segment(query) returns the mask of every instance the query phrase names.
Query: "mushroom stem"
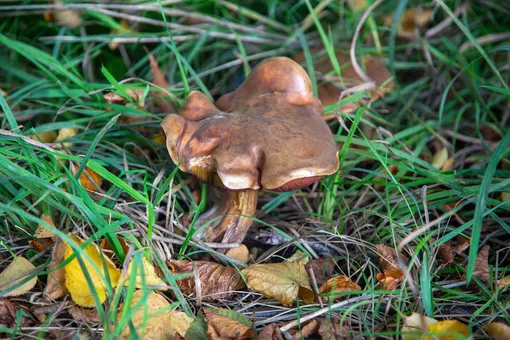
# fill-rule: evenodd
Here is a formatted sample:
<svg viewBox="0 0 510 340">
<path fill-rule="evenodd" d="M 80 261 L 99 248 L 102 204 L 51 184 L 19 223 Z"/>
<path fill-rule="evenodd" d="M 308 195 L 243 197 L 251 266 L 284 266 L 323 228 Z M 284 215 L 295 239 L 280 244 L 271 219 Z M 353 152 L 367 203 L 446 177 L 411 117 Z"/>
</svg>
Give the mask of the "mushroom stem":
<svg viewBox="0 0 510 340">
<path fill-rule="evenodd" d="M 219 241 L 221 237 L 221 243 L 241 243 L 247 233 L 253 222 L 251 217 L 255 215 L 257 200 L 257 192 L 253 190 L 231 191 L 221 190 L 221 198 L 218 199 L 212 208 L 199 217 L 197 224 L 199 226 L 209 223 L 204 230 L 199 236 L 202 240 L 209 242 Z"/>
</svg>

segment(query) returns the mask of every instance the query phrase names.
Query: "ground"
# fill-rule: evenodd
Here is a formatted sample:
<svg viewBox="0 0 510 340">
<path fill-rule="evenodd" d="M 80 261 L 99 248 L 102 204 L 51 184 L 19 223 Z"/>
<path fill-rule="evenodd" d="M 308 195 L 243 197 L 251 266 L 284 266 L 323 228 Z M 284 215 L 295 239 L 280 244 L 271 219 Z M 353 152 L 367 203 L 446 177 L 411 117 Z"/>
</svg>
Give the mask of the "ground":
<svg viewBox="0 0 510 340">
<path fill-rule="evenodd" d="M 474 339 L 487 339 L 491 321 L 510 324 L 508 276 L 510 272 L 510 138 L 509 73 L 510 8 L 502 1 L 371 1 L 243 1 L 199 1 L 83 2 L 1 2 L 0 7 L 0 104 L 2 108 L 0 136 L 0 257 L 1 333 L 14 338 L 58 338 L 80 334 L 85 338 L 117 338 L 137 333 L 158 338 L 227 339 L 257 336 L 261 339 L 302 338 L 398 338 L 412 312 L 440 320 L 456 320 L 465 324 Z M 227 248 L 195 238 L 197 217 L 215 201 L 210 188 L 177 169 L 167 152 L 160 124 L 165 116 L 179 109 L 191 90 L 199 90 L 214 100 L 238 87 L 257 63 L 274 56 L 288 56 L 299 62 L 311 77 L 314 92 L 324 103 L 324 116 L 339 147 L 340 170 L 303 189 L 284 193 L 260 192 L 255 221 L 245 241 L 249 260 L 224 255 Z M 150 313 L 138 315 L 127 307 L 137 301 L 140 307 L 146 302 L 170 308 L 168 324 L 188 325 L 182 329 L 154 326 Z M 252 281 L 261 277 L 275 287 L 288 283 L 299 292 L 290 301 L 268 293 Z M 71 293 L 48 291 L 50 276 L 63 267 L 62 277 L 56 280 Z M 223 321 L 241 333 L 229 338 L 217 326 Z M 165 85 L 151 69 L 150 55 L 156 59 Z M 263 275 L 255 265 L 284 264 Z M 319 287 L 330 277 L 343 289 Z M 20 282 L 15 274 L 23 271 L 19 265 L 30 269 Z M 89 303 L 78 297 L 81 288 Z M 108 272 L 98 270 L 108 262 Z M 324 331 L 328 319 L 334 326 Z M 231 319 L 217 321 L 222 314 Z M 57 245 L 62 245 L 58 260 Z"/>
</svg>

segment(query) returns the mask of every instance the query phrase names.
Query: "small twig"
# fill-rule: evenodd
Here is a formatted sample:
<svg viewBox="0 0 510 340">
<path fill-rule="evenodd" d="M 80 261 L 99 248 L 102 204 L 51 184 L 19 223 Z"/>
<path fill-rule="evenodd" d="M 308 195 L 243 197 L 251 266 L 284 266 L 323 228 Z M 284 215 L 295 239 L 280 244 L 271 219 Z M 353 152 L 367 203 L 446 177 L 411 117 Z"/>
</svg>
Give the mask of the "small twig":
<svg viewBox="0 0 510 340">
<path fill-rule="evenodd" d="M 430 38 L 437 34 L 441 32 L 445 29 L 453 22 L 453 17 L 449 16 L 436 25 L 427 30 L 428 31 L 424 34 L 426 38 Z M 458 16 L 462 13 L 467 9 L 469 3 L 467 2 L 457 7 L 457 8 L 454 12 L 454 16 Z"/>
<path fill-rule="evenodd" d="M 480 37 L 476 39 L 476 41 L 479 45 L 483 45 L 496 42 L 504 41 L 510 39 L 510 33 L 497 33 L 495 34 L 491 34 Z M 459 47 L 459 52 L 462 53 L 471 48 L 475 47 L 474 43 L 470 42 L 465 42 L 467 43 L 462 44 L 460 48 Z"/>
</svg>

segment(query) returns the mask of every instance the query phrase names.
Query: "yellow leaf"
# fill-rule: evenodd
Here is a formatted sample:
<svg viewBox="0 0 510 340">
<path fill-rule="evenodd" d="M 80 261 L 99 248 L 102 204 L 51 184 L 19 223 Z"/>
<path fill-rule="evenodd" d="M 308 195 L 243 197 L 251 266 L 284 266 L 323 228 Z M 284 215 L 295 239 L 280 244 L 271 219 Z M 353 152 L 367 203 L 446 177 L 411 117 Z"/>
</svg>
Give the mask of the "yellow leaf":
<svg viewBox="0 0 510 340">
<path fill-rule="evenodd" d="M 489 334 L 492 337 L 496 340 L 506 340 L 510 339 L 510 326 L 501 322 L 492 322 L 485 326 L 485 329 Z"/>
<path fill-rule="evenodd" d="M 285 260 L 288 262 L 300 262 L 304 265 L 306 265 L 310 260 L 309 256 L 300 250 L 297 250 L 292 256 Z"/>
<path fill-rule="evenodd" d="M 99 174 L 98 174 L 86 166 L 80 175 L 79 180 L 79 181 L 82 186 L 87 190 L 96 192 L 98 191 L 97 187 L 99 187 L 100 189 L 102 183 L 102 179 Z M 72 173 L 75 175 L 79 168 L 72 163 L 70 163 L 70 168 Z"/>
<path fill-rule="evenodd" d="M 166 145 L 166 138 L 164 134 L 162 133 L 158 133 L 160 134 L 156 134 L 152 139 L 153 142 L 160 145 Z"/>
<path fill-rule="evenodd" d="M 416 35 L 417 31 L 424 27 L 431 21 L 432 17 L 432 12 L 430 9 L 414 8 L 405 11 L 398 26 L 397 35 L 402 38 L 408 39 L 412 39 Z M 393 19 L 393 14 L 385 17 L 385 26 L 391 26 Z"/>
<path fill-rule="evenodd" d="M 97 295 L 101 303 L 105 301 L 106 297 L 106 283 L 101 279 L 105 274 L 103 262 L 106 264 L 107 274 L 113 287 L 116 287 L 120 275 L 120 271 L 115 266 L 113 262 L 107 257 L 102 254 L 98 246 L 94 244 L 90 244 L 83 250 L 98 268 L 100 272 L 96 270 L 88 258 L 82 257 L 84 263 L 87 271 L 90 277 Z M 79 305 L 85 307 L 92 307 L 96 305 L 93 293 L 88 284 L 84 273 L 76 256 L 69 264 L 65 266 L 65 282 L 66 286 L 69 291 L 74 302 Z M 71 245 L 66 244 L 65 255 L 65 261 L 75 253 Z M 68 234 L 76 244 L 81 245 L 86 241 L 72 234 Z"/>
<path fill-rule="evenodd" d="M 14 259 L 0 275 L 0 291 L 4 291 L 18 284 L 26 279 L 26 276 L 30 275 L 35 269 L 34 265 L 22 256 L 18 256 L 14 258 Z M 24 294 L 30 291 L 35 285 L 37 281 L 37 276 L 35 276 L 20 286 L 11 291 L 6 294 L 3 294 L 3 296 L 16 296 Z"/>
<path fill-rule="evenodd" d="M 248 263 L 249 259 L 249 251 L 245 244 L 241 244 L 239 247 L 235 248 L 231 248 L 227 251 L 225 255 L 228 257 L 238 261 L 242 263 Z"/>
<path fill-rule="evenodd" d="M 413 313 L 408 317 L 404 318 L 404 324 L 402 328 L 403 333 L 402 338 L 404 340 L 416 340 L 420 339 L 421 335 L 428 329 L 428 327 L 438 322 L 438 321 L 432 318 L 422 315 L 418 313 Z"/>
<path fill-rule="evenodd" d="M 448 159 L 448 151 L 446 147 L 443 147 L 443 148 L 436 152 L 433 156 L 431 164 L 434 167 L 440 170 L 442 170 L 443 166 L 444 166 Z"/>
<path fill-rule="evenodd" d="M 285 262 L 281 263 L 261 264 L 253 265 L 242 271 L 246 279 L 248 288 L 260 293 L 267 297 L 274 298 L 286 306 L 291 306 L 298 296 L 306 303 L 311 303 L 314 299 L 314 294 L 309 283 L 308 275 L 303 264 L 299 262 Z"/>
<path fill-rule="evenodd" d="M 34 234 L 34 236 L 41 239 L 44 238 L 51 238 L 54 242 L 56 239 L 56 234 L 52 231 L 42 224 L 39 224 Z M 45 214 L 44 213 L 41 217 L 42 220 L 46 223 L 53 227 L 55 227 L 55 225 L 52 219 L 49 215 Z"/>
<path fill-rule="evenodd" d="M 78 130 L 75 128 L 61 128 L 58 133 L 57 137 L 54 142 L 61 142 L 65 140 L 69 139 L 73 137 L 77 134 Z M 65 145 L 64 146 L 68 148 L 72 146 L 72 142 L 66 142 L 61 144 Z"/>
<path fill-rule="evenodd" d="M 154 266 L 142 255 L 142 261 L 143 269 L 138 266 L 135 276 L 136 284 L 136 288 L 143 288 L 142 281 L 142 275 L 144 279 L 143 281 L 146 286 L 165 286 L 165 283 L 156 273 Z M 124 285 L 128 285 L 129 281 L 133 276 L 133 265 L 134 261 L 131 261 L 128 268 L 128 272 L 127 279 Z M 143 275 L 140 274 L 141 271 L 143 271 Z"/>
<path fill-rule="evenodd" d="M 30 136 L 31 139 L 42 142 L 43 143 L 51 143 L 57 138 L 57 134 L 56 131 L 52 130 L 50 131 L 46 131 L 35 134 Z"/>
<path fill-rule="evenodd" d="M 419 340 L 455 340 L 466 339 L 469 335 L 469 330 L 467 326 L 463 323 L 457 320 L 443 320 L 428 326 L 427 332 L 431 335 L 423 335 Z"/>
<path fill-rule="evenodd" d="M 146 303 L 146 309 L 143 305 L 137 309 L 132 316 L 131 320 L 137 332 L 137 335 L 145 340 L 175 339 L 177 333 L 183 338 L 194 320 L 193 318 L 189 317 L 183 312 L 167 309 L 171 306 L 166 299 L 153 291 L 144 297 L 143 291 L 136 291 L 133 295 L 130 306 L 133 307 L 143 298 Z M 128 323 L 121 333 L 121 339 L 133 339 L 130 328 Z M 118 316 L 120 321 L 121 315 Z"/>
<path fill-rule="evenodd" d="M 498 280 L 498 288 L 501 289 L 505 288 L 505 287 L 510 285 L 510 275 L 507 276 L 503 278 Z"/>
</svg>

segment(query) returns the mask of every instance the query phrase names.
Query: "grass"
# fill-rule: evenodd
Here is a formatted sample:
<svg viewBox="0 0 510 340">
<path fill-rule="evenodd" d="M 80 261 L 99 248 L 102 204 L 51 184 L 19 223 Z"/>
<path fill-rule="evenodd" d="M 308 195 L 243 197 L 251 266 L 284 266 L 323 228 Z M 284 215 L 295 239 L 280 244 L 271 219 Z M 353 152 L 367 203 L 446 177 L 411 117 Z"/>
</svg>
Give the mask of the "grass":
<svg viewBox="0 0 510 340">
<path fill-rule="evenodd" d="M 334 303 L 324 315 L 337 314 L 354 338 L 395 337 L 401 333 L 402 319 L 412 312 L 464 321 L 470 328 L 474 338 L 487 338 L 483 326 L 496 319 L 510 324 L 509 291 L 497 289 L 497 279 L 509 274 L 510 202 L 502 193 L 510 192 L 509 39 L 496 38 L 510 30 L 510 8 L 498 1 L 474 0 L 465 5 L 459 1 L 390 1 L 377 4 L 362 28 L 354 52 L 359 63 L 365 55 L 381 56 L 393 76 L 395 90 L 369 106 L 360 101 L 365 92 L 358 93 L 324 109 L 339 118 L 328 122 L 340 147 L 341 169 L 317 185 L 289 193 L 261 192 L 256 220 L 246 241 L 250 248 L 258 248 L 257 262 L 281 261 L 297 250 L 337 259 L 336 273 L 347 275 L 364 289 Z M 33 292 L 42 292 L 51 251 L 34 252 L 29 243 L 43 213 L 55 216 L 55 232 L 63 238 L 71 231 L 92 241 L 107 238 L 120 265 L 128 255 L 138 269 L 142 265 L 140 251 L 161 265 L 166 282 L 173 288 L 172 302 L 190 315 L 198 313 L 197 301 L 180 293 L 175 277 L 163 263 L 171 257 L 196 260 L 206 257 L 225 262 L 225 257 L 193 236 L 195 219 L 209 202 L 205 190 L 175 168 L 164 146 L 154 141 L 165 114 L 152 105 L 152 97 L 161 90 L 153 85 L 146 49 L 156 57 L 171 86 L 170 91 L 179 107 L 189 91 L 196 89 L 215 99 L 239 86 L 249 69 L 268 57 L 304 54 L 303 66 L 312 76 L 314 94 L 326 78 L 343 85 L 342 66 L 334 52 L 339 47 L 347 52 L 364 11 L 354 12 L 345 1 L 242 1 L 242 5 L 227 1 L 170 3 L 162 0 L 101 7 L 98 3 L 67 4 L 78 11 L 83 21 L 79 28 L 68 28 L 44 20 L 42 13 L 50 7 L 46 2 L 0 3 L 0 87 L 7 95 L 0 96 L 1 118 L 0 145 L 0 200 L 1 266 L 7 266 L 13 253 L 26 256 L 43 271 Z M 102 323 L 89 328 L 79 322 L 70 322 L 66 310 L 56 312 L 51 320 L 29 328 L 20 314 L 13 327 L 0 329 L 13 337 L 45 338 L 58 327 L 73 334 L 88 329 L 89 336 L 117 338 L 133 312 L 124 307 L 119 320 L 116 310 L 124 300 L 128 305 L 135 287 L 110 287 L 108 304 L 96 306 Z M 286 308 L 254 292 L 242 291 L 229 300 L 204 304 L 235 310 L 253 320 L 258 330 L 272 322 L 289 322 L 321 310 L 319 303 Z M 400 250 L 408 256 L 406 280 L 393 291 L 382 290 L 375 277 L 380 270 L 374 245 L 383 244 Z M 432 22 L 411 40 L 399 38 L 397 22 L 408 8 L 432 9 Z M 470 248 L 447 267 L 438 258 L 439 247 L 461 235 L 471 240 Z M 78 132 L 63 150 L 56 144 L 42 145 L 28 136 L 66 128 L 77 128 Z M 108 90 L 128 98 L 127 89 L 145 90 L 145 106 L 107 104 L 101 96 Z M 98 173 L 104 181 L 99 194 L 85 190 L 77 180 L 86 167 Z M 476 255 L 484 245 L 489 245 L 490 283 L 481 282 L 476 273 Z M 440 171 L 431 165 L 434 152 L 445 146 L 455 161 L 452 170 Z M 325 54 L 331 64 L 329 74 L 317 74 L 315 61 Z M 133 240 L 132 254 L 124 254 L 115 234 Z M 337 109 L 350 101 L 360 105 L 350 114 Z M 81 248 L 74 247 L 82 265 L 86 258 Z M 78 164 L 78 173 L 71 173 L 66 161 Z M 120 31 L 120 19 L 127 19 L 129 30 Z M 392 16 L 394 25 L 383 25 L 384 16 Z M 433 31 L 443 19 L 448 23 L 437 33 Z M 193 216 L 192 228 L 185 229 L 187 217 Z M 120 42 L 115 50 L 108 45 L 113 38 Z M 13 299 L 28 304 L 28 296 Z"/>
</svg>

